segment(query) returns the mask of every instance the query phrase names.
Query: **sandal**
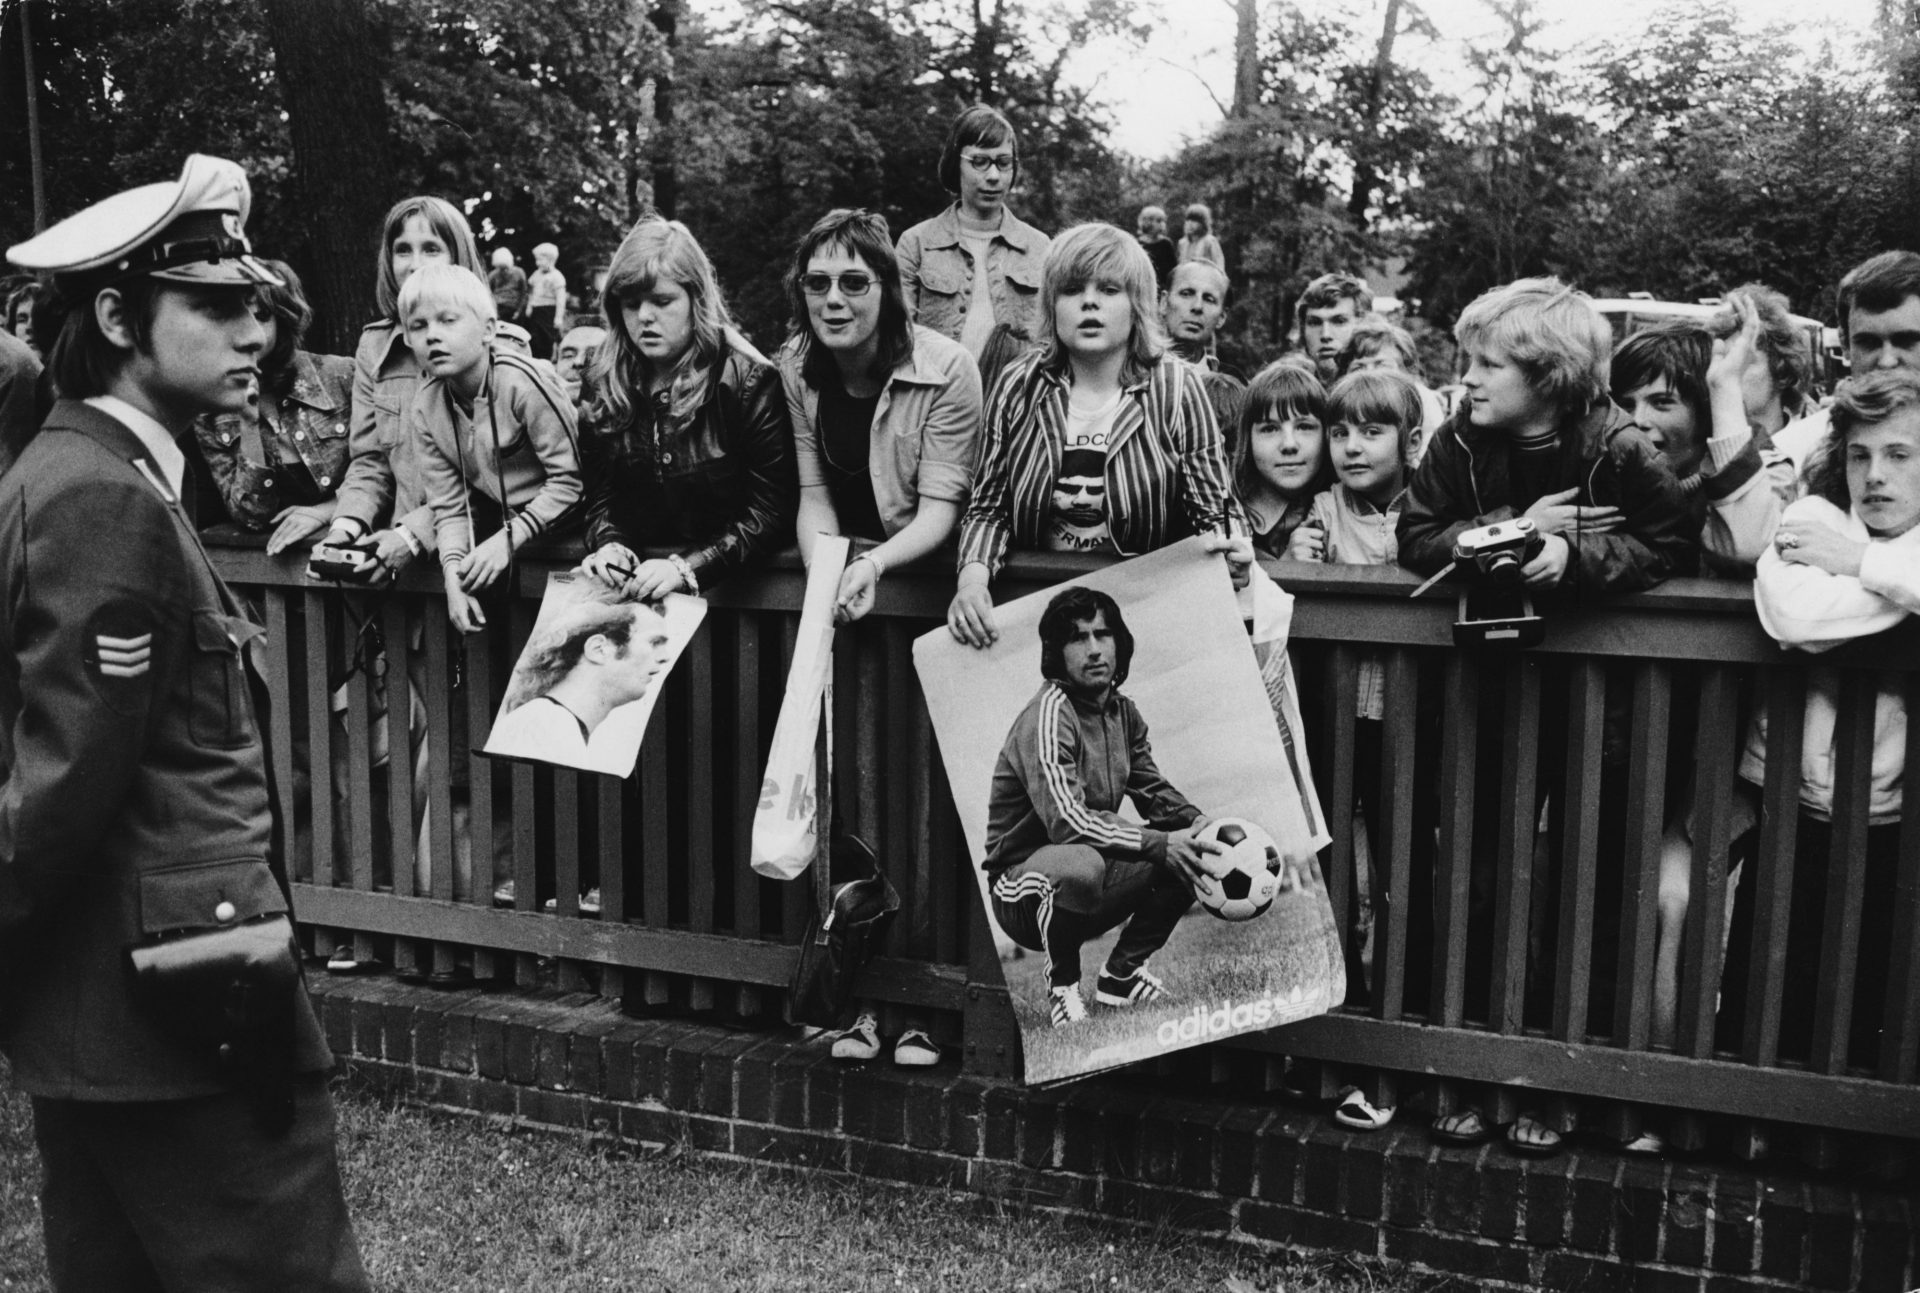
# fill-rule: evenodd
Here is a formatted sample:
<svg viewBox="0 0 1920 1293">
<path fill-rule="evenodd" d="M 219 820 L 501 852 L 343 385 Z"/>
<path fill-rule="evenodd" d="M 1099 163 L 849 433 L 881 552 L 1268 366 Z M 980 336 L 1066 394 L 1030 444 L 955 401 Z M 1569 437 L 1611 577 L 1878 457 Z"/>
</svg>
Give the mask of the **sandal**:
<svg viewBox="0 0 1920 1293">
<path fill-rule="evenodd" d="M 1643 1130 L 1639 1134 L 1620 1143 L 1619 1148 L 1622 1153 L 1638 1156 L 1658 1156 L 1665 1153 L 1667 1147 L 1664 1138 L 1657 1132 L 1650 1130 Z"/>
<path fill-rule="evenodd" d="M 1358 1087 L 1349 1086 L 1342 1092 L 1333 1114 L 1334 1120 L 1341 1125 L 1358 1131 L 1369 1132 L 1380 1130 L 1391 1122 L 1395 1113 L 1394 1106 L 1374 1106 Z"/>
<path fill-rule="evenodd" d="M 1507 1129 L 1506 1138 L 1509 1148 L 1521 1154 L 1547 1158 L 1560 1152 L 1563 1142 L 1562 1135 L 1530 1115 L 1522 1115 Z"/>
<path fill-rule="evenodd" d="M 1435 1119 L 1431 1126 L 1431 1135 L 1437 1140 L 1454 1145 L 1473 1145 L 1485 1142 L 1493 1133 L 1493 1128 L 1477 1110 L 1467 1109 L 1444 1115 Z"/>
</svg>

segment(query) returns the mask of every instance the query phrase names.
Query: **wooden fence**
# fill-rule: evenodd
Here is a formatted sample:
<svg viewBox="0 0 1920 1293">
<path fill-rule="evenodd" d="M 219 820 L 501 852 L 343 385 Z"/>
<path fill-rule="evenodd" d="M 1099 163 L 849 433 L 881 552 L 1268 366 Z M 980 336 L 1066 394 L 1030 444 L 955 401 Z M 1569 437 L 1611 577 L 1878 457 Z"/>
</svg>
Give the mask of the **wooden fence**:
<svg viewBox="0 0 1920 1293">
<path fill-rule="evenodd" d="M 1782 653 L 1759 629 L 1745 585 L 1686 580 L 1606 606 L 1555 615 L 1545 645 L 1525 653 L 1464 653 L 1451 647 L 1452 598 L 1406 599 L 1414 581 L 1395 570 L 1274 565 L 1268 568 L 1297 598 L 1293 637 L 1320 785 L 1335 835 L 1325 871 L 1337 911 L 1357 911 L 1352 804 L 1357 779 L 1373 801 L 1375 862 L 1386 894 L 1371 942 L 1371 989 L 1329 1016 L 1212 1049 L 1216 1080 L 1276 1084 L 1283 1054 L 1437 1079 L 1442 1106 L 1479 1082 L 1510 1105 L 1531 1090 L 1920 1138 L 1919 820 L 1870 839 L 1865 825 L 1876 683 L 1920 702 L 1920 633 L 1908 627 L 1822 658 L 1843 668 L 1831 856 L 1795 856 L 1805 656 Z M 748 832 L 795 635 L 803 575 L 792 553 L 714 593 L 707 620 L 672 675 L 631 779 L 496 764 L 473 754 L 550 572 L 574 563 L 567 550 L 524 559 L 505 639 L 462 641 L 448 628 L 435 570 L 416 570 L 386 595 L 346 594 L 305 581 L 299 561 L 267 558 L 254 540 L 213 535 L 210 546 L 221 571 L 261 609 L 271 642 L 272 758 L 293 837 L 296 909 L 322 951 L 340 938 L 410 974 L 535 981 L 549 960 L 563 985 L 639 1003 L 752 1015 L 777 1011 L 812 897 L 808 884 L 766 882 L 748 869 Z M 1018 1074 L 1018 1039 L 910 656 L 911 639 L 945 619 L 950 572 L 890 571 L 875 612 L 837 647 L 835 804 L 884 855 L 905 906 L 863 988 L 890 1009 L 927 1017 L 976 1073 Z M 1689 818 L 1695 847 L 1672 1043 L 1655 1040 L 1653 990 L 1662 833 Z M 1762 817 L 1732 935 L 1745 985 L 1720 973 L 1730 901 L 1727 848 L 1752 802 Z M 1811 956 L 1787 948 L 1796 867 L 1824 879 L 1828 914 Z M 1385 662 L 1387 715 L 1374 760 L 1352 715 L 1363 653 Z M 1083 558 L 1031 555 L 1014 561 L 997 586 L 1003 601 L 1089 569 Z M 1744 792 L 1736 770 L 1750 712 L 1769 717 L 1765 786 Z M 1810 1033 L 1783 1044 L 1795 974 L 1817 974 Z M 1881 1000 L 1878 1050 L 1848 1050 L 1856 999 Z M 1892 930 L 1881 962 L 1860 960 L 1862 913 Z M 1920 765 L 1920 723 L 1909 728 L 1908 765 Z M 598 887 L 599 914 L 580 914 L 579 895 Z M 1891 876 L 1874 852 L 1897 837 Z M 362 649 L 371 619 L 388 650 Z M 406 757 L 411 724 L 425 761 Z"/>
</svg>

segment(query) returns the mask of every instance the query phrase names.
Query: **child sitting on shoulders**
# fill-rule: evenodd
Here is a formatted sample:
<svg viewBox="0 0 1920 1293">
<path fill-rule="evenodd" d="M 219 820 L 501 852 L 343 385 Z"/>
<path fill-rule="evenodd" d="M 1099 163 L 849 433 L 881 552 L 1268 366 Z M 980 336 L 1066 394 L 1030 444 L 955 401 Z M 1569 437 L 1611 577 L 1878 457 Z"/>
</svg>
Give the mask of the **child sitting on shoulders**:
<svg viewBox="0 0 1920 1293">
<path fill-rule="evenodd" d="M 1349 564 L 1394 564 L 1397 559 L 1396 525 L 1414 463 L 1418 460 L 1424 412 L 1418 387 L 1401 373 L 1385 370 L 1352 372 L 1335 385 L 1327 400 L 1329 455 L 1336 482 L 1315 496 L 1305 520 L 1288 544 L 1291 559 Z"/>
<path fill-rule="evenodd" d="M 1291 537 L 1306 519 L 1315 498 L 1332 480 L 1325 438 L 1326 393 L 1314 373 L 1298 363 L 1282 359 L 1261 370 L 1247 387 L 1233 444 L 1233 481 L 1250 521 L 1254 546 L 1261 555 L 1277 558 L 1288 556 Z"/>
<path fill-rule="evenodd" d="M 1893 627 L 1920 610 L 1920 373 L 1905 368 L 1879 371 L 1842 382 L 1830 411 L 1830 434 L 1807 479 L 1808 494 L 1786 507 L 1771 547 L 1760 555 L 1753 594 L 1762 626 L 1782 645 L 1816 653 Z M 1869 786 L 1864 882 L 1852 897 L 1861 904 L 1835 922 L 1825 911 L 1829 903 L 1845 899 L 1845 886 L 1830 861 L 1835 798 L 1848 790 L 1836 784 L 1840 674 L 1825 667 L 1809 670 L 1801 751 L 1800 806 L 1781 1009 L 1781 1055 L 1802 1058 L 1810 1047 L 1817 997 L 1826 989 L 1820 967 L 1822 929 L 1857 928 L 1858 946 L 1849 1045 L 1854 1065 L 1876 1065 L 1891 961 L 1907 722 L 1901 681 L 1893 674 L 1878 674 Z M 1757 785 L 1766 779 L 1764 710 L 1754 724 L 1739 775 Z"/>
<path fill-rule="evenodd" d="M 487 623 L 477 595 L 498 581 L 519 548 L 562 523 L 582 497 L 573 408 L 547 367 L 494 346 L 495 306 L 489 288 L 468 268 L 430 263 L 412 272 L 401 289 L 397 310 L 408 341 L 428 375 L 406 413 L 403 434 L 419 445 L 427 499 L 432 508 L 451 621 L 464 633 L 474 633 Z"/>
</svg>

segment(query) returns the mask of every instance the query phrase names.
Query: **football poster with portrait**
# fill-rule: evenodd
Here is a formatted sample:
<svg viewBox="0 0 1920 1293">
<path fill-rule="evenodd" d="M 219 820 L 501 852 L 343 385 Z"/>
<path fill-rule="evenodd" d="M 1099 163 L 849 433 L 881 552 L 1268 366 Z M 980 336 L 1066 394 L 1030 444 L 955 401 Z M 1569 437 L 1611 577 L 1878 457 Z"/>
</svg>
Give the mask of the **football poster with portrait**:
<svg viewBox="0 0 1920 1293">
<path fill-rule="evenodd" d="M 579 571 L 551 574 L 532 632 L 513 670 L 482 753 L 495 757 L 531 761 L 622 777 L 632 774 L 645 731 L 667 676 L 704 618 L 706 602 L 676 592 L 655 603 L 637 601 Z"/>
<path fill-rule="evenodd" d="M 994 608 L 999 640 L 985 651 L 961 645 L 943 627 L 915 641 L 915 660 L 1022 1036 L 1026 1082 L 1049 1084 L 1327 1012 L 1346 995 L 1336 926 L 1315 854 L 1328 841 L 1304 749 L 1284 641 L 1292 600 L 1256 570 L 1255 587 L 1237 599 L 1223 559 L 1190 540 Z M 1252 636 L 1241 603 L 1254 611 Z"/>
</svg>

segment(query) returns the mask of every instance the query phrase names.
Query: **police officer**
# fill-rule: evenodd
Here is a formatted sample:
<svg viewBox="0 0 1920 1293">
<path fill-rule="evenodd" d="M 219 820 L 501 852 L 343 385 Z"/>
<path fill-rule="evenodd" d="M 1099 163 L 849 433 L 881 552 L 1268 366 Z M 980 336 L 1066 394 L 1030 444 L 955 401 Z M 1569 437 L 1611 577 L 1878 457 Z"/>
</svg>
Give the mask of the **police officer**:
<svg viewBox="0 0 1920 1293">
<path fill-rule="evenodd" d="M 139 994 L 130 965 L 140 951 L 228 947 L 221 937 L 274 924 L 287 910 L 264 749 L 250 692 L 249 647 L 260 635 L 204 553 L 179 501 L 188 464 L 176 442 L 198 414 L 242 411 L 265 339 L 250 307 L 253 286 L 278 281 L 252 256 L 243 232 L 251 195 L 244 172 L 230 161 L 193 155 L 177 180 L 118 193 L 7 252 L 13 264 L 54 275 L 56 329 L 45 351 L 59 400 L 0 487 L 0 717 L 0 1044 L 32 1105 L 43 1166 L 43 1226 L 55 1290 L 365 1290 L 368 1286 L 343 1203 L 326 1076 L 331 1060 L 293 962 L 280 980 L 288 985 L 244 1032 L 222 1008 L 195 1012 L 176 975 Z"/>
</svg>

